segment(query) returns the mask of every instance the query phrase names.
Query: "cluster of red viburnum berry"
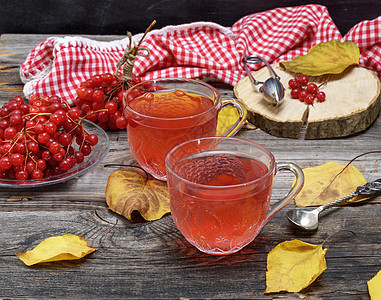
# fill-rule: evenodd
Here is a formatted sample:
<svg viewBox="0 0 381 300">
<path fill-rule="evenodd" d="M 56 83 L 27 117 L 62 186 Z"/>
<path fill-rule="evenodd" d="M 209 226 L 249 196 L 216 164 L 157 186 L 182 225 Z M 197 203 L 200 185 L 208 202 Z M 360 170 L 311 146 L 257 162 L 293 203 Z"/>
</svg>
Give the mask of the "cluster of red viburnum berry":
<svg viewBox="0 0 381 300">
<path fill-rule="evenodd" d="M 97 74 L 83 82 L 77 90 L 77 97 L 74 101 L 75 106 L 80 110 L 80 116 L 86 116 L 90 120 L 96 123 L 105 130 L 109 129 L 113 130 L 120 129 L 125 129 L 127 125 L 127 120 L 123 113 L 123 98 L 126 92 L 127 87 L 125 87 L 119 78 L 109 73 Z M 135 84 L 139 82 L 139 78 L 133 75 L 132 80 L 130 85 Z"/>
<path fill-rule="evenodd" d="M 325 92 L 319 91 L 319 86 L 313 82 L 309 82 L 309 77 L 305 75 L 299 75 L 294 78 L 289 80 L 288 84 L 291 91 L 291 96 L 293 99 L 297 99 L 309 105 L 314 104 L 315 98 L 319 102 L 324 102 L 326 98 Z"/>
<path fill-rule="evenodd" d="M 79 108 L 71 107 L 57 96 L 43 97 L 31 96 L 27 105 L 21 97 L 17 96 L 5 103 L 0 109 L 0 178 L 17 179 L 17 180 L 40 179 L 64 173 L 83 161 L 92 151 L 92 147 L 98 143 L 98 137 L 94 134 L 88 134 L 84 129 L 82 121 L 86 116 L 81 117 Z"/>
</svg>

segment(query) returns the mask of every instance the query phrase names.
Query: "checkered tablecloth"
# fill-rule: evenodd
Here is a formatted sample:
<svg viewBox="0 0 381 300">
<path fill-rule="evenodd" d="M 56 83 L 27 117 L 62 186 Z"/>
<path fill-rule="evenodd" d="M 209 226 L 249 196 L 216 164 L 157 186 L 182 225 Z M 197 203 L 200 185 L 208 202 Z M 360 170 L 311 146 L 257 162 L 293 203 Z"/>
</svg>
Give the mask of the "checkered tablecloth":
<svg viewBox="0 0 381 300">
<path fill-rule="evenodd" d="M 133 73 L 143 80 L 162 77 L 180 77 L 222 81 L 233 86 L 246 75 L 242 63 L 242 57 L 254 54 L 260 55 L 271 63 L 291 59 L 299 55 L 305 55 L 312 46 L 335 39 L 340 41 L 351 40 L 360 47 L 360 64 L 377 71 L 381 71 L 381 16 L 373 20 L 361 22 L 354 26 L 343 38 L 332 20 L 326 7 L 319 5 L 305 5 L 296 7 L 279 8 L 246 16 L 240 19 L 231 27 L 227 28 L 211 22 L 199 22 L 175 26 L 169 26 L 151 31 L 145 38 L 140 47 L 147 47 L 151 53 L 149 57 L 136 57 Z M 20 67 L 20 78 L 25 83 L 24 92 L 26 98 L 33 94 L 40 95 L 59 95 L 71 104 L 76 96 L 76 90 L 81 82 L 91 77 L 92 75 L 115 71 L 117 61 L 121 58 L 129 42 L 128 38 L 107 42 L 101 42 L 77 36 L 72 37 L 50 37 L 34 48 Z M 141 39 L 142 33 L 132 37 L 135 44 Z M 251 64 L 252 71 L 258 69 L 260 65 Z"/>
</svg>

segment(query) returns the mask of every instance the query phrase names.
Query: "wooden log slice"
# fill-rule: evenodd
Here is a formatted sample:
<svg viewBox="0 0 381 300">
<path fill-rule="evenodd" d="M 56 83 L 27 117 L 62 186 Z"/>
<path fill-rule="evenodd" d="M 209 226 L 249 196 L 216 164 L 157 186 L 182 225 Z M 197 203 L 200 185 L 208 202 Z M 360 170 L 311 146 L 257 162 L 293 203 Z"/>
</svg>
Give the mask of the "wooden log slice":
<svg viewBox="0 0 381 300">
<path fill-rule="evenodd" d="M 326 100 L 320 103 L 316 101 L 311 106 L 290 97 L 291 90 L 288 86 L 288 81 L 296 75 L 282 70 L 277 63 L 272 66 L 281 79 L 282 83 L 286 89 L 284 98 L 279 104 L 275 106 L 267 102 L 259 89 L 261 85 L 254 86 L 248 76 L 241 79 L 234 88 L 235 97 L 245 103 L 248 109 L 248 120 L 263 130 L 275 136 L 293 138 L 317 139 L 342 137 L 351 135 L 362 131 L 369 127 L 376 119 L 380 111 L 380 81 L 371 71 L 362 67 L 351 67 L 341 74 L 337 75 L 325 75 L 317 77 L 310 77 L 310 82 L 314 82 L 318 85 L 326 81 L 328 81 L 318 89 L 326 94 Z M 267 68 L 262 68 L 252 74 L 257 81 L 264 81 L 272 75 Z M 305 124 L 305 132 L 303 138 L 300 133 Z"/>
</svg>

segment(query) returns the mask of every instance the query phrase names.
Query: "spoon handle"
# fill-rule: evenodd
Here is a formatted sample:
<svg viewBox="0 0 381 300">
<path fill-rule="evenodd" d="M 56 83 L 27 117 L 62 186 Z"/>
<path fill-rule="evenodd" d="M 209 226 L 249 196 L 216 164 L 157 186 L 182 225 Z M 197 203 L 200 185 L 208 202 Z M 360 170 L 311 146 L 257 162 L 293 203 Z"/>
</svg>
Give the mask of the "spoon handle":
<svg viewBox="0 0 381 300">
<path fill-rule="evenodd" d="M 356 192 L 360 195 L 372 195 L 377 193 L 381 191 L 381 178 L 380 178 L 373 181 L 369 182 L 362 186 L 359 186 L 356 190 Z"/>
<path fill-rule="evenodd" d="M 329 203 L 326 204 L 319 207 L 319 212 L 320 212 L 328 208 L 344 203 L 348 200 L 358 195 L 372 195 L 381 192 L 381 178 L 378 179 L 370 182 L 369 182 L 362 186 L 357 187 L 356 191 L 346 196 Z"/>
<path fill-rule="evenodd" d="M 339 204 L 347 202 L 350 199 L 360 194 L 356 191 L 348 195 L 326 204 L 319 207 L 319 212 L 320 212 L 331 207 L 339 205 Z"/>
<path fill-rule="evenodd" d="M 245 70 L 248 75 L 250 79 L 254 85 L 263 84 L 263 82 L 261 82 L 255 79 L 252 74 L 250 70 L 247 65 L 247 63 L 251 63 L 253 61 L 249 61 L 251 58 L 251 56 L 250 56 L 243 58 L 243 63 Z"/>
<path fill-rule="evenodd" d="M 245 56 L 244 63 L 255 63 L 255 64 L 263 62 L 266 66 L 271 72 L 277 80 L 280 80 L 280 78 L 276 73 L 274 69 L 272 67 L 266 60 L 261 57 L 257 55 L 250 55 L 246 57 Z"/>
</svg>

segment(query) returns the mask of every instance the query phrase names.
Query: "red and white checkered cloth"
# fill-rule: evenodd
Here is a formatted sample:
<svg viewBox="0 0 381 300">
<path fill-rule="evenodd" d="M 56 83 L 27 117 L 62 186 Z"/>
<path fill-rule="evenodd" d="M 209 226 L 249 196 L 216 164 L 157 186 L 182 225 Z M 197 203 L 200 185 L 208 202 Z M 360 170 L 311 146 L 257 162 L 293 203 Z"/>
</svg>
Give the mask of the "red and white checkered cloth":
<svg viewBox="0 0 381 300">
<path fill-rule="evenodd" d="M 148 58 L 137 56 L 133 72 L 143 80 L 162 77 L 174 77 L 197 78 L 207 80 L 214 79 L 234 86 L 246 74 L 242 64 L 243 56 L 255 54 L 260 55 L 271 63 L 291 59 L 299 55 L 305 55 L 312 46 L 335 39 L 342 41 L 351 40 L 360 47 L 360 64 L 381 72 L 381 16 L 371 21 L 364 21 L 355 25 L 343 38 L 330 17 L 326 7 L 318 5 L 305 5 L 296 7 L 279 8 L 242 17 L 230 29 L 211 22 L 199 22 L 175 26 L 168 26 L 158 30 L 151 31 L 140 46 L 150 49 L 151 54 Z M 81 37 L 52 37 L 39 44 L 27 57 L 20 67 L 20 77 L 25 84 L 24 93 L 27 98 L 31 95 L 59 95 L 71 104 L 76 96 L 76 90 L 80 83 L 94 75 L 109 72 L 113 73 L 119 60 L 128 46 L 128 38 L 109 42 L 101 42 Z M 132 37 L 135 44 L 140 40 L 142 33 Z M 254 70 L 262 66 L 253 64 L 249 66 Z"/>
</svg>

